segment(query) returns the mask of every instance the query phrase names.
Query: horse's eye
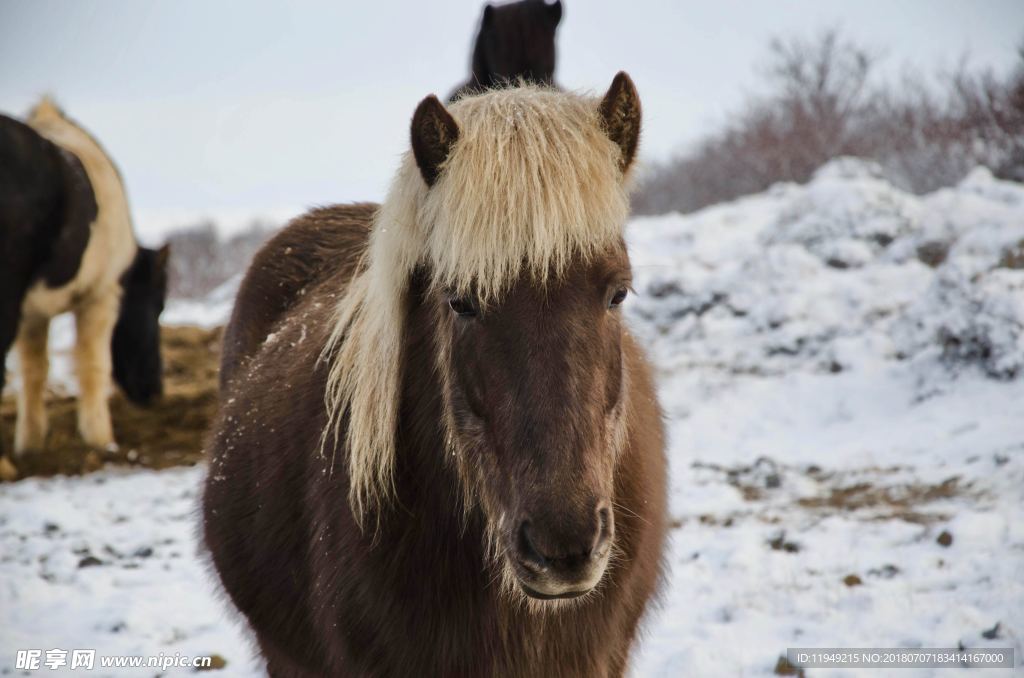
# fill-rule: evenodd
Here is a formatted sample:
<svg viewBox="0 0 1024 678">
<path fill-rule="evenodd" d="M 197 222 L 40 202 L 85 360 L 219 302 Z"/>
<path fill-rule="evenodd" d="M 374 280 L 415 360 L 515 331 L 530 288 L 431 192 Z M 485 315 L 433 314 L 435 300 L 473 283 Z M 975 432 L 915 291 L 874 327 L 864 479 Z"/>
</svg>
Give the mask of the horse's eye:
<svg viewBox="0 0 1024 678">
<path fill-rule="evenodd" d="M 449 306 L 459 317 L 475 317 L 478 312 L 477 306 L 474 300 L 470 297 L 449 297 Z"/>
<path fill-rule="evenodd" d="M 619 307 L 623 302 L 627 295 L 627 290 L 624 286 L 617 289 L 609 302 L 609 308 L 612 309 Z"/>
</svg>

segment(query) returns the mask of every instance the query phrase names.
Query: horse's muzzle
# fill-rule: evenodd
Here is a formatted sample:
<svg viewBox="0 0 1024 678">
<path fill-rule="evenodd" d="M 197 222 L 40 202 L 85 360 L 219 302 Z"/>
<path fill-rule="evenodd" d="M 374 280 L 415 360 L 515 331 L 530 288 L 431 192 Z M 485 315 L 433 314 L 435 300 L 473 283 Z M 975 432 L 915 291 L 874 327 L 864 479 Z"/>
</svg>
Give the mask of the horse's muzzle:
<svg viewBox="0 0 1024 678">
<path fill-rule="evenodd" d="M 560 515 L 554 520 L 533 521 L 529 519 L 520 522 L 510 554 L 514 570 L 523 591 L 528 597 L 544 600 L 575 598 L 587 593 L 597 585 L 604 573 L 609 559 L 613 534 L 613 515 L 608 508 L 600 507 L 591 519 L 575 525 Z"/>
</svg>

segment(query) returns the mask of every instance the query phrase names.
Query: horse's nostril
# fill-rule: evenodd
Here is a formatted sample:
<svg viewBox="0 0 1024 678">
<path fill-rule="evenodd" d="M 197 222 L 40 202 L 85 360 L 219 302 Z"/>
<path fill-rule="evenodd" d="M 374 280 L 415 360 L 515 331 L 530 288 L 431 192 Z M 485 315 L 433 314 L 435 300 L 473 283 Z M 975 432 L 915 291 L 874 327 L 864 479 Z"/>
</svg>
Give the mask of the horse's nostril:
<svg viewBox="0 0 1024 678">
<path fill-rule="evenodd" d="M 527 563 L 542 567 L 547 564 L 547 558 L 535 547 L 530 539 L 528 531 L 530 526 L 530 521 L 524 521 L 520 526 L 517 539 L 517 546 L 521 559 Z"/>
</svg>

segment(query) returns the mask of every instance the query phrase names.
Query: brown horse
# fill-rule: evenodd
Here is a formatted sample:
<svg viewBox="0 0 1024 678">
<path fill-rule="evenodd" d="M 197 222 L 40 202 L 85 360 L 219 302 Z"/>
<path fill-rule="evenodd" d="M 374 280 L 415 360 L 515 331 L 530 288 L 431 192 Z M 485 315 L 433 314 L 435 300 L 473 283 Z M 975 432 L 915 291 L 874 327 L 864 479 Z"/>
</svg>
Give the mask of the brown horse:
<svg viewBox="0 0 1024 678">
<path fill-rule="evenodd" d="M 628 207 L 624 182 L 635 155 L 640 123 L 639 97 L 627 75 L 620 73 L 602 100 L 533 87 L 494 91 L 444 107 L 434 96 L 422 101 L 412 119 L 412 145 L 384 203 L 321 208 L 294 221 L 258 254 L 241 287 L 224 343 L 222 409 L 211 438 L 212 455 L 204 499 L 204 537 L 225 589 L 254 631 L 272 676 L 621 676 L 640 620 L 659 583 L 666 520 L 665 465 L 661 416 L 646 361 L 624 324 L 620 308 L 630 284 L 630 264 L 621 234 Z"/>
</svg>

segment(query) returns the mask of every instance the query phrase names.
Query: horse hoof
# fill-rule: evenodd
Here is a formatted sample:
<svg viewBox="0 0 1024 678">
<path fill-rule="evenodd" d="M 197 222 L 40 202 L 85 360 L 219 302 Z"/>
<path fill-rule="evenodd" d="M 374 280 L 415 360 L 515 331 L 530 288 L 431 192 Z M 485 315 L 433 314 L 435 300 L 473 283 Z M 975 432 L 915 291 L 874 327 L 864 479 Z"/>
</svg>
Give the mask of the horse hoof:
<svg viewBox="0 0 1024 678">
<path fill-rule="evenodd" d="M 5 482 L 14 482 L 18 477 L 18 473 L 16 468 L 12 462 L 5 456 L 0 457 L 0 481 Z"/>
<path fill-rule="evenodd" d="M 86 446 L 93 450 L 104 454 L 117 452 L 119 448 L 116 442 L 108 435 L 95 436 L 82 434 L 82 439 Z"/>
<path fill-rule="evenodd" d="M 113 441 L 100 443 L 85 441 L 89 452 L 94 454 L 101 458 L 107 458 L 117 454 L 120 450 L 119 445 Z"/>
</svg>

